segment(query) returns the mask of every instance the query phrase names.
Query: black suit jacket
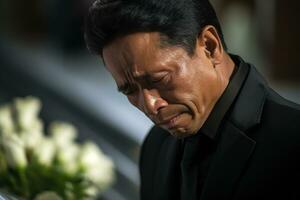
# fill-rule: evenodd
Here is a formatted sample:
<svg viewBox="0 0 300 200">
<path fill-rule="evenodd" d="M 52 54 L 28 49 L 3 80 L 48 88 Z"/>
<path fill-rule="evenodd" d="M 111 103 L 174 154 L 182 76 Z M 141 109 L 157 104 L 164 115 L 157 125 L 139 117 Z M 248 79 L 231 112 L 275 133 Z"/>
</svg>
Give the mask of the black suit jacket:
<svg viewBox="0 0 300 200">
<path fill-rule="evenodd" d="M 283 98 L 273 91 L 253 66 L 248 66 L 250 67 L 248 75 L 232 108 L 222 124 L 220 136 L 202 191 L 200 200 L 210 200 L 217 199 L 226 200 L 285 199 L 283 200 L 291 199 L 295 200 L 300 198 L 300 178 L 299 172 L 300 166 L 300 106 Z M 180 140 L 178 140 L 162 129 L 154 126 L 146 138 L 142 147 L 140 162 L 141 188 L 141 200 L 175 200 L 180 198 L 180 153 Z"/>
</svg>

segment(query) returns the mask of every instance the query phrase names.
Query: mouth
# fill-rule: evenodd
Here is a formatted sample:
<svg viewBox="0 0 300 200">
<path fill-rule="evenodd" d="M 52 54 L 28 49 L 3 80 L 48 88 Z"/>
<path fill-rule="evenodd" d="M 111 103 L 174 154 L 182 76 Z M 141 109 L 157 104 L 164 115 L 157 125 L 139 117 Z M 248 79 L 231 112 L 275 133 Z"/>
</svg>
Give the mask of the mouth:
<svg viewBox="0 0 300 200">
<path fill-rule="evenodd" d="M 166 129 L 171 129 L 175 127 L 176 125 L 177 120 L 182 113 L 178 114 L 175 115 L 170 117 L 162 122 L 158 123 L 157 125 L 164 127 L 168 128 Z"/>
<path fill-rule="evenodd" d="M 178 104 L 172 104 L 167 107 L 160 110 L 159 111 L 157 115 L 150 117 L 151 120 L 157 125 L 165 129 L 170 130 L 176 128 L 177 128 L 182 125 L 185 125 L 187 121 L 187 116 L 191 115 L 191 112 L 187 106 Z"/>
</svg>

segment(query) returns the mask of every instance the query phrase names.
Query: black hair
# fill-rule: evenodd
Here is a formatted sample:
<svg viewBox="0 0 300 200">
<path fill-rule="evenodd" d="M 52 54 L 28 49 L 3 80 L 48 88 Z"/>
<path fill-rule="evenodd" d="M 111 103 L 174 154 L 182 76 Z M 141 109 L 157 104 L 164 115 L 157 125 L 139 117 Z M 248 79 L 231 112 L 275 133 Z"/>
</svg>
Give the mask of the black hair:
<svg viewBox="0 0 300 200">
<path fill-rule="evenodd" d="M 208 0 L 96 0 L 90 8 L 86 19 L 85 32 L 85 39 L 88 49 L 93 53 L 102 55 L 103 48 L 118 37 L 138 32 L 159 32 L 167 44 L 172 45 L 177 45 L 183 47 L 189 54 L 193 54 L 195 47 L 197 38 L 207 24 L 215 27 L 218 33 L 224 48 L 226 51 L 226 46 L 220 24 L 215 12 L 212 6 Z"/>
</svg>

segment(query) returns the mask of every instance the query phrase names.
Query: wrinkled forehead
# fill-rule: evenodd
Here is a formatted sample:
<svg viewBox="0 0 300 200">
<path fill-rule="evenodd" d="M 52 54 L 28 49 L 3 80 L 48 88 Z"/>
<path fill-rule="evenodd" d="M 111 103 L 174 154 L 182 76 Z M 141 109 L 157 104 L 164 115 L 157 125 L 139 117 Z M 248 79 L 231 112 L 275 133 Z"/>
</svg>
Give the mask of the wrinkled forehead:
<svg viewBox="0 0 300 200">
<path fill-rule="evenodd" d="M 122 70 L 129 70 L 134 71 L 136 66 L 146 66 L 150 64 L 154 61 L 159 47 L 160 40 L 159 33 L 154 32 L 152 33 L 136 33 L 121 37 L 116 39 L 108 45 L 103 49 L 103 59 L 108 70 L 112 72 L 116 72 Z"/>
</svg>

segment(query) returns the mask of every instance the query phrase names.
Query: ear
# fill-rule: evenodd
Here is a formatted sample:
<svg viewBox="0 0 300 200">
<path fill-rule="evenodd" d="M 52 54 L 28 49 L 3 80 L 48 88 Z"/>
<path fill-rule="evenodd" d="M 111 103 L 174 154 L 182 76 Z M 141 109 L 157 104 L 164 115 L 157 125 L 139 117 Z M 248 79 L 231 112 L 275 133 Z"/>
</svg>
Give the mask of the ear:
<svg viewBox="0 0 300 200">
<path fill-rule="evenodd" d="M 221 63 L 223 55 L 223 51 L 224 51 L 220 38 L 217 31 L 215 27 L 211 25 L 208 25 L 204 27 L 201 33 L 198 37 L 197 41 L 197 45 L 203 46 L 201 47 L 204 48 L 205 53 L 208 59 L 210 59 L 214 65 L 214 66 Z"/>
</svg>

